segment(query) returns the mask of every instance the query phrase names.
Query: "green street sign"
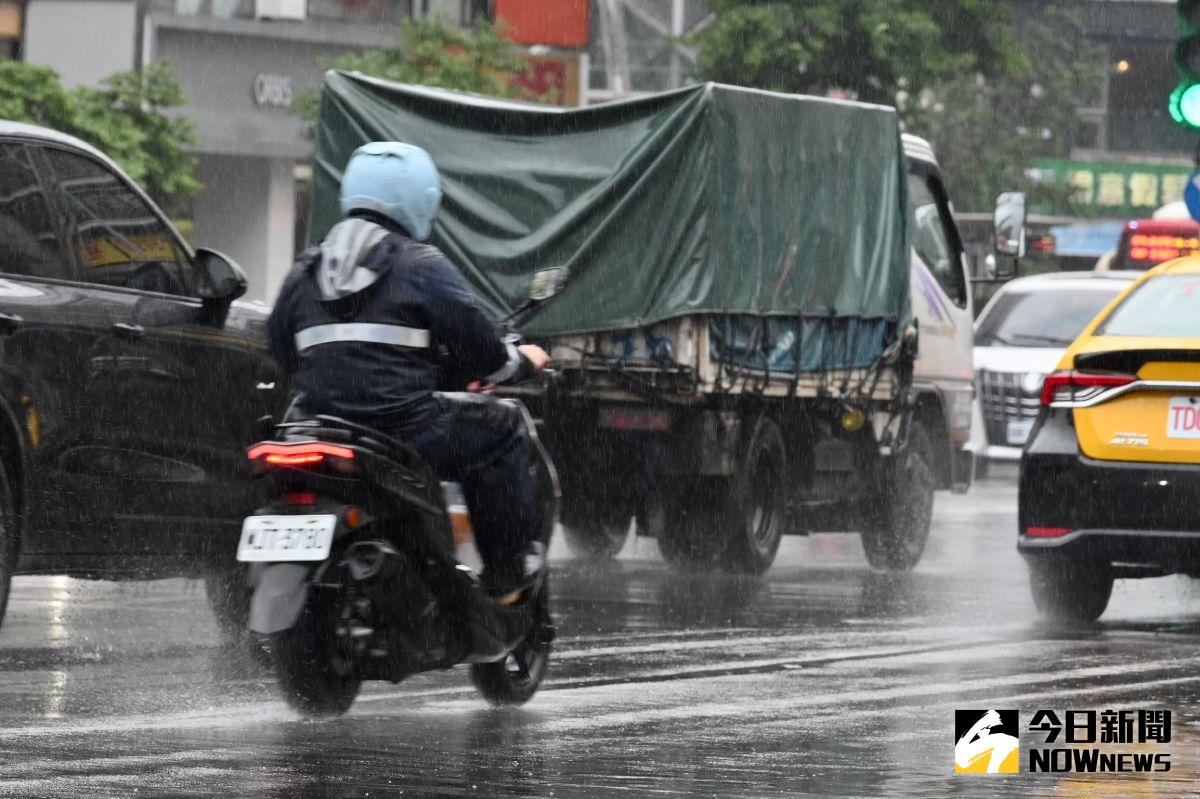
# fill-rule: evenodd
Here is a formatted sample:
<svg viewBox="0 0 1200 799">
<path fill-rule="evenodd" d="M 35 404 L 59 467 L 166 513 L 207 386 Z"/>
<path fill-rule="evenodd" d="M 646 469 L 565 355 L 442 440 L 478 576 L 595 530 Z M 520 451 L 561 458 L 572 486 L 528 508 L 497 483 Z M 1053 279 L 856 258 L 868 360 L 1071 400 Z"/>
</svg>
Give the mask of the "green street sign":
<svg viewBox="0 0 1200 799">
<path fill-rule="evenodd" d="M 1034 164 L 1033 177 L 1038 180 L 1072 186 L 1075 190 L 1075 199 L 1081 211 L 1092 216 L 1116 218 L 1133 218 L 1147 216 L 1161 206 L 1171 202 L 1182 201 L 1185 189 L 1195 167 L 1175 164 L 1146 164 L 1122 162 L 1061 159 L 1037 159 Z"/>
</svg>

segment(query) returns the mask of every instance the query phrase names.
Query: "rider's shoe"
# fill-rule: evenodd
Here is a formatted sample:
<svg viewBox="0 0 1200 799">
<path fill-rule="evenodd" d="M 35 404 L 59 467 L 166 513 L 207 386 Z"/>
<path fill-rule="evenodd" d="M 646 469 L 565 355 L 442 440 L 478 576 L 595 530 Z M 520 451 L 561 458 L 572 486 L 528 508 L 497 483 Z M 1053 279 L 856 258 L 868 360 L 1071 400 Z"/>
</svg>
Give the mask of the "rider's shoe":
<svg viewBox="0 0 1200 799">
<path fill-rule="evenodd" d="M 515 604 L 528 594 L 540 587 L 544 579 L 546 568 L 546 547 L 540 540 L 531 543 L 524 553 L 516 558 L 512 568 L 505 574 L 493 573 L 491 569 L 485 576 L 489 594 L 498 605 L 507 606 Z"/>
</svg>

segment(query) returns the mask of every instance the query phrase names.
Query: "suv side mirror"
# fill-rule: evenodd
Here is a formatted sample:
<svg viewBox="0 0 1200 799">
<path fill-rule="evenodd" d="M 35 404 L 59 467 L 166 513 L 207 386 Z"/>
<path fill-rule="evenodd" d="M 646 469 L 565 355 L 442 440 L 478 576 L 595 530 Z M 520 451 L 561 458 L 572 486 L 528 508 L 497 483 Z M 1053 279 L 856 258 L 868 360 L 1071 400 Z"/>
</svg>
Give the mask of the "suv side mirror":
<svg viewBox="0 0 1200 799">
<path fill-rule="evenodd" d="M 1022 192 L 1004 192 L 997 199 L 994 219 L 995 253 L 1018 259 L 1026 254 L 1026 195 Z"/>
<path fill-rule="evenodd" d="M 197 248 L 194 263 L 197 282 L 197 294 L 208 304 L 221 304 L 226 305 L 245 294 L 248 284 L 244 273 L 234 261 L 218 251 L 206 248 Z"/>
</svg>

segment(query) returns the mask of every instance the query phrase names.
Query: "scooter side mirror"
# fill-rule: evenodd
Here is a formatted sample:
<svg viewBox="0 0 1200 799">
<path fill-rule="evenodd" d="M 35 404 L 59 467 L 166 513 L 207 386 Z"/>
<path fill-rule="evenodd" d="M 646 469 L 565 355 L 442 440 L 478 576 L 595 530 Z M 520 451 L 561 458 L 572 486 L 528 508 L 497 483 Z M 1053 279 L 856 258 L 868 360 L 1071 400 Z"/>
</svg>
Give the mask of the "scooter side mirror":
<svg viewBox="0 0 1200 799">
<path fill-rule="evenodd" d="M 539 270 L 533 275 L 529 297 L 530 301 L 536 303 L 544 302 L 561 292 L 570 277 L 569 267 L 559 266 Z"/>
</svg>

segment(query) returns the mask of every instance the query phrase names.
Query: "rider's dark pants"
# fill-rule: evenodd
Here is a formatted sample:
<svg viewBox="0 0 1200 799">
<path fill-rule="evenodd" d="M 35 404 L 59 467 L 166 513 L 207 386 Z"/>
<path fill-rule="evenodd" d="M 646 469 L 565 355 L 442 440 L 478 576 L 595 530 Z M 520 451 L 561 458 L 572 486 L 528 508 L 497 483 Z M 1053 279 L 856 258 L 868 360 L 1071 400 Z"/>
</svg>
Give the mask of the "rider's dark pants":
<svg viewBox="0 0 1200 799">
<path fill-rule="evenodd" d="M 535 484 L 530 469 L 530 443 L 521 412 L 515 404 L 487 395 L 464 393 L 441 393 L 436 396 L 441 407 L 437 420 L 428 428 L 408 437 L 410 445 L 431 465 L 441 479 L 461 483 L 474 528 L 476 545 L 485 563 L 485 578 L 494 585 L 508 585 L 519 581 L 522 575 L 523 557 L 528 545 L 537 538 L 539 523 Z"/>
</svg>

